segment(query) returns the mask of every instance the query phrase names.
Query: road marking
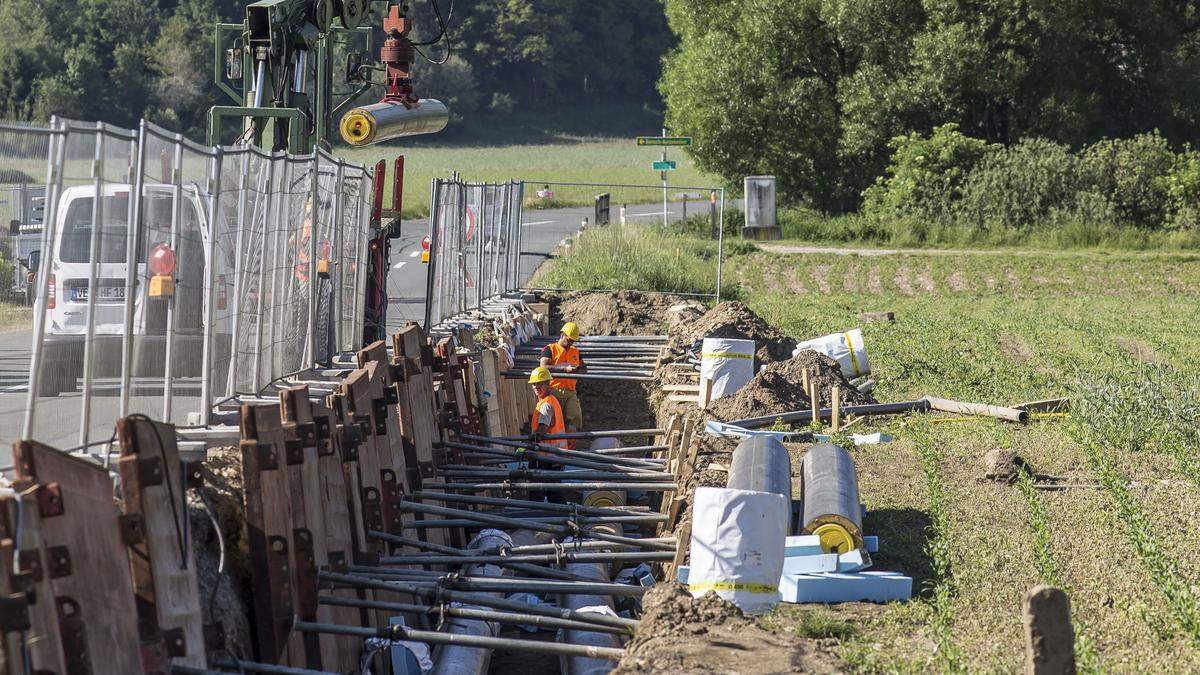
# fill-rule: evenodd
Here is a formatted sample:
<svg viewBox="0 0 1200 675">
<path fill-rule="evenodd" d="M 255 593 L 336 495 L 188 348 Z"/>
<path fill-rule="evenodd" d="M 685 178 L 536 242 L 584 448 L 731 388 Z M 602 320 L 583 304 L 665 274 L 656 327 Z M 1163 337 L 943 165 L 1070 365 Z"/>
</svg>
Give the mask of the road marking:
<svg viewBox="0 0 1200 675">
<path fill-rule="evenodd" d="M 420 253 L 421 252 L 417 250 L 413 250 L 409 255 L 410 258 L 417 258 Z"/>
<path fill-rule="evenodd" d="M 26 391 L 28 388 L 28 384 L 21 384 L 23 385 L 18 385 L 4 388 L 0 388 L 0 394 L 14 393 Z"/>
<path fill-rule="evenodd" d="M 558 221 L 535 221 L 533 222 L 528 222 L 522 223 L 522 227 L 530 226 L 556 223 Z"/>
<path fill-rule="evenodd" d="M 403 267 L 406 263 L 406 261 L 402 261 L 393 265 L 393 269 L 399 269 Z"/>
<path fill-rule="evenodd" d="M 662 210 L 658 212 L 639 214 L 631 214 L 627 213 L 625 217 L 661 217 L 663 214 Z M 675 211 L 667 211 L 668 216 L 675 215 Z"/>
</svg>

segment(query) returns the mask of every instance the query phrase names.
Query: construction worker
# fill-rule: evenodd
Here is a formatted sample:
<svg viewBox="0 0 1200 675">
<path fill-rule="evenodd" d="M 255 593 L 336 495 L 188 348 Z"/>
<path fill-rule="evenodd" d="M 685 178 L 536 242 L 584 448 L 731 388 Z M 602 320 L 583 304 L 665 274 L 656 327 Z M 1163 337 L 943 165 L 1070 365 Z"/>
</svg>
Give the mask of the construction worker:
<svg viewBox="0 0 1200 675">
<path fill-rule="evenodd" d="M 532 370 L 528 381 L 532 387 L 537 399 L 530 423 L 531 440 L 536 443 L 544 443 L 565 448 L 568 442 L 563 439 L 554 439 L 543 441 L 544 436 L 563 433 L 565 428 L 562 408 L 558 400 L 551 391 L 551 385 L 552 375 L 546 367 L 540 366 Z"/>
<path fill-rule="evenodd" d="M 580 335 L 579 327 L 571 321 L 563 325 L 559 339 L 545 347 L 540 354 L 540 364 L 552 372 L 584 374 L 588 371 L 583 363 L 578 348 L 574 346 Z M 551 389 L 558 400 L 565 414 L 566 426 L 569 431 L 581 431 L 583 424 L 581 406 L 576 392 L 577 380 L 568 378 L 554 378 L 551 382 Z"/>
</svg>

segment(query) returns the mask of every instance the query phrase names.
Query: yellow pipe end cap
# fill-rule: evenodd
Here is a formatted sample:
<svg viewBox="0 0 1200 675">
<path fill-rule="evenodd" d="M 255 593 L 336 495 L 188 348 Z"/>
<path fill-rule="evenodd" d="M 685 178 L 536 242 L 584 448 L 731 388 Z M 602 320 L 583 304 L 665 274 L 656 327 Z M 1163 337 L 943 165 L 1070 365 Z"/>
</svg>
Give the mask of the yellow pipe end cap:
<svg viewBox="0 0 1200 675">
<path fill-rule="evenodd" d="M 822 550 L 828 553 L 835 553 L 840 554 L 849 552 L 857 548 L 852 536 L 843 526 L 833 523 L 827 523 L 816 528 L 812 534 L 818 536 Z"/>
<path fill-rule="evenodd" d="M 360 109 L 354 109 L 344 115 L 340 123 L 339 128 L 343 140 L 353 146 L 360 146 L 369 144 L 374 137 L 376 132 L 375 120 L 370 116 Z"/>
</svg>

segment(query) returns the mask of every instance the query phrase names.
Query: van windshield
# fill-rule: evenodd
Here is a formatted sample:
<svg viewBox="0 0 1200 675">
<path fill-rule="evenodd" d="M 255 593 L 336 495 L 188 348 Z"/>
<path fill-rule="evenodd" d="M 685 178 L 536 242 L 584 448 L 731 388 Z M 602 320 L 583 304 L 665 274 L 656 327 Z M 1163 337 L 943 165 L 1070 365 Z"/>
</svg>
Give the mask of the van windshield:
<svg viewBox="0 0 1200 675">
<path fill-rule="evenodd" d="M 93 196 L 73 198 L 67 210 L 58 258 L 64 263 L 91 263 Z M 125 263 L 129 235 L 128 216 L 128 193 L 102 197 L 99 263 Z M 147 233 L 138 246 L 137 259 L 144 260 L 147 238 L 154 243 L 170 241 L 173 198 L 168 192 L 147 192 L 143 201 L 143 223 Z M 184 200 L 180 239 L 199 239 L 197 213 L 190 201 Z"/>
</svg>

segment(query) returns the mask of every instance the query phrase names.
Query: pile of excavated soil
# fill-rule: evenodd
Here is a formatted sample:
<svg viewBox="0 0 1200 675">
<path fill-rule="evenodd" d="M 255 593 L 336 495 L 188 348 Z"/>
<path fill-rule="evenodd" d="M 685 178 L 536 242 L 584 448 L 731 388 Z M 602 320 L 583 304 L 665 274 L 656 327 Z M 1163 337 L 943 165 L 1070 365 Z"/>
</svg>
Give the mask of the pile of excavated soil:
<svg viewBox="0 0 1200 675">
<path fill-rule="evenodd" d="M 785 361 L 768 364 L 754 378 L 735 393 L 715 400 L 708 407 L 709 414 L 723 422 L 811 408 L 811 403 L 803 388 L 803 372 L 807 370 L 811 381 L 817 384 L 818 406 L 829 407 L 832 401 L 832 387 L 839 386 L 842 405 L 874 403 L 874 398 L 855 389 L 843 375 L 837 362 L 826 355 L 806 350 Z"/>
<path fill-rule="evenodd" d="M 744 304 L 736 301 L 726 301 L 719 304 L 703 314 L 689 320 L 682 316 L 672 328 L 672 347 L 685 348 L 706 337 L 755 340 L 757 344 L 756 355 L 758 363 L 768 363 L 790 359 L 797 342 L 769 324 Z"/>
<path fill-rule="evenodd" d="M 776 633 L 765 629 L 743 614 L 737 607 L 712 593 L 695 600 L 683 585 L 675 583 L 661 583 L 650 590 L 643 598 L 644 611 L 639 628 L 613 674 L 718 672 L 729 674 L 752 674 L 807 672 L 832 672 L 838 669 L 837 656 L 821 650 L 817 644 L 788 633 Z"/>
<path fill-rule="evenodd" d="M 647 335 L 664 334 L 666 327 L 668 309 L 682 302 L 680 297 L 662 293 L 645 293 L 634 291 L 619 291 L 615 292 L 573 292 L 552 300 L 552 323 L 559 325 L 568 321 L 576 323 L 584 335 Z"/>
</svg>

